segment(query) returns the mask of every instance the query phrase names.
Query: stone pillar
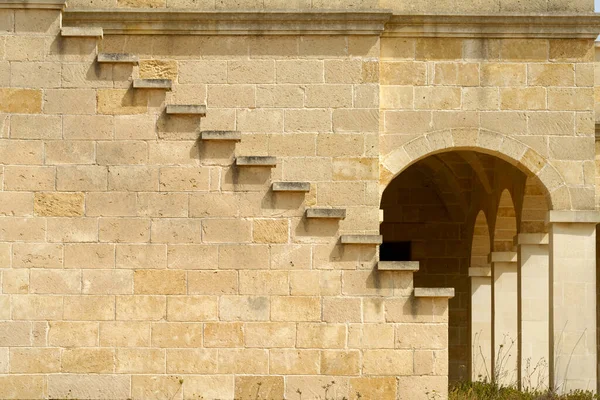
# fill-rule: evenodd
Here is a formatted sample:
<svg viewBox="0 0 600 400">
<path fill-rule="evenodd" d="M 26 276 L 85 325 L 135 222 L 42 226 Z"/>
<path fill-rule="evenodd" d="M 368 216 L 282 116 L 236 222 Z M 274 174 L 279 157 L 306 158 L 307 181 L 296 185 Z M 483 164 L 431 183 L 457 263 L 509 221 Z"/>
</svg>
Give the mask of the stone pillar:
<svg viewBox="0 0 600 400">
<path fill-rule="evenodd" d="M 518 383 L 519 370 L 518 365 L 518 323 L 517 300 L 517 254 L 513 252 L 491 252 L 489 260 L 492 266 L 493 286 L 492 290 L 493 302 L 493 324 L 494 378 L 500 385 L 514 385 Z"/>
<path fill-rule="evenodd" d="M 520 234 L 515 237 L 515 243 L 518 247 L 518 311 L 520 318 L 519 356 L 521 375 L 521 387 L 525 389 L 547 389 L 549 382 L 549 299 L 549 235 L 544 233 L 538 234 Z"/>
<path fill-rule="evenodd" d="M 550 382 L 556 390 L 562 393 L 577 389 L 597 391 L 596 306 L 596 225 L 600 220 L 600 213 L 593 211 L 549 211 L 550 233 L 550 280 L 551 284 L 550 301 L 551 308 L 550 313 Z"/>
<path fill-rule="evenodd" d="M 475 381 L 491 380 L 492 376 L 493 355 L 492 348 L 492 276 L 490 267 L 476 267 L 468 269 L 471 282 L 471 362 L 472 380 Z"/>
</svg>

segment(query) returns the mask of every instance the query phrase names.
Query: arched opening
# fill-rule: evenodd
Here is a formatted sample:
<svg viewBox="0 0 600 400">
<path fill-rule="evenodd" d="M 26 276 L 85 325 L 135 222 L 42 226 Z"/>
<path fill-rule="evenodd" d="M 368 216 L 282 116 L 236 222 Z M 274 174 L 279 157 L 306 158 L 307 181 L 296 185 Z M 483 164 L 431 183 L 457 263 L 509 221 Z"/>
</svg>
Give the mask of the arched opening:
<svg viewBox="0 0 600 400">
<path fill-rule="evenodd" d="M 393 178 L 383 192 L 381 204 L 385 216 L 380 228 L 383 239 L 380 255 L 383 261 L 419 261 L 419 270 L 413 274 L 414 287 L 451 287 L 455 289 L 455 297 L 449 301 L 449 378 L 451 382 L 462 380 L 492 378 L 494 366 L 495 336 L 491 322 L 493 310 L 491 291 L 493 286 L 491 266 L 493 253 L 512 253 L 503 255 L 516 258 L 514 242 L 519 218 L 514 204 L 522 205 L 527 176 L 517 165 L 490 154 L 461 148 L 439 152 L 418 158 L 416 162 L 406 162 L 408 166 Z M 479 302 L 480 309 L 473 306 L 473 295 L 487 299 L 487 305 Z M 517 344 L 510 359 L 517 360 Z M 478 335 L 476 344 L 474 334 L 483 330 L 482 336 Z M 516 314 L 516 292 L 514 308 Z M 546 199 L 551 197 L 545 192 Z"/>
</svg>

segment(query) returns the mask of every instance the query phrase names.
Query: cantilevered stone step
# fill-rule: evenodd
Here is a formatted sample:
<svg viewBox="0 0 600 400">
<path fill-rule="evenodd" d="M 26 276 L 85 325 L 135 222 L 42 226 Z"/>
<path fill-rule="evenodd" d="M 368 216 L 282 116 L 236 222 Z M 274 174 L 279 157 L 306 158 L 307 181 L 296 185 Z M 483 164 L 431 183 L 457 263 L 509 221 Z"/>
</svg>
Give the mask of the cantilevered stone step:
<svg viewBox="0 0 600 400">
<path fill-rule="evenodd" d="M 380 235 L 341 235 L 341 244 L 366 245 L 379 245 L 383 243 L 383 237 Z"/>
<path fill-rule="evenodd" d="M 201 131 L 201 139 L 209 141 L 228 141 L 241 142 L 242 138 L 241 132 L 237 131 Z"/>
<path fill-rule="evenodd" d="M 168 79 L 135 79 L 133 82 L 133 87 L 141 89 L 163 89 L 170 90 L 172 86 L 172 80 Z"/>
<path fill-rule="evenodd" d="M 98 63 L 110 63 L 133 64 L 138 64 L 139 60 L 138 56 L 132 54 L 124 53 L 99 53 L 97 57 Z"/>
<path fill-rule="evenodd" d="M 272 186 L 273 192 L 310 192 L 310 182 L 274 182 Z"/>
<path fill-rule="evenodd" d="M 415 272 L 419 270 L 419 262 L 411 261 L 378 261 L 378 270 L 383 271 L 404 271 Z"/>
<path fill-rule="evenodd" d="M 455 292 L 454 288 L 414 288 L 414 297 L 421 298 L 452 298 L 455 296 Z"/>
<path fill-rule="evenodd" d="M 99 27 L 62 27 L 61 30 L 61 36 L 64 37 L 89 37 L 87 38 L 93 37 L 98 38 L 96 37 L 103 38 L 103 29 Z"/>
<path fill-rule="evenodd" d="M 277 158 L 269 156 L 246 156 L 242 157 L 236 157 L 236 165 L 239 166 L 262 167 L 275 167 L 277 163 Z"/>
<path fill-rule="evenodd" d="M 306 217 L 310 219 L 346 219 L 346 209 L 317 208 L 311 208 L 306 210 Z"/>
<path fill-rule="evenodd" d="M 197 115 L 206 116 L 206 105 L 182 105 L 168 104 L 166 107 L 166 113 L 170 115 Z"/>
</svg>

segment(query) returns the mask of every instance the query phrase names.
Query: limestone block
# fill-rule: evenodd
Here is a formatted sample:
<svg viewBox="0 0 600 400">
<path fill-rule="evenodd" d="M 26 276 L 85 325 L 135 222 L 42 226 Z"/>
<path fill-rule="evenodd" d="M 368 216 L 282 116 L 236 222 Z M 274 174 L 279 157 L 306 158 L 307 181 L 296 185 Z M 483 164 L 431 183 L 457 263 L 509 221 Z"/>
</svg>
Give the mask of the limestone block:
<svg viewBox="0 0 600 400">
<path fill-rule="evenodd" d="M 0 322 L 0 342 L 3 347 L 16 346 L 32 346 L 32 339 L 31 324 L 28 322 L 23 322 L 7 321 L 5 322 Z"/>
<path fill-rule="evenodd" d="M 63 246 L 59 244 L 28 244 L 14 243 L 12 247 L 12 268 L 63 268 Z"/>
<path fill-rule="evenodd" d="M 422 376 L 418 377 L 398 377 L 398 390 L 402 393 L 406 394 L 407 398 L 414 399 L 419 399 L 426 400 L 428 396 L 437 395 L 441 396 L 445 398 L 448 388 L 448 377 L 428 376 Z"/>
<path fill-rule="evenodd" d="M 29 270 L 12 270 L 4 270 L 2 274 L 2 292 L 6 294 L 27 294 L 29 290 Z"/>
<path fill-rule="evenodd" d="M 124 217 L 137 215 L 136 201 L 137 202 L 135 193 L 119 192 L 111 192 L 107 193 L 99 192 L 91 192 L 86 195 L 86 215 L 91 216 Z"/>
<path fill-rule="evenodd" d="M 150 347 L 151 338 L 151 322 L 115 321 L 107 321 L 105 322 L 100 322 L 99 335 L 99 344 L 103 347 Z"/>
<path fill-rule="evenodd" d="M 164 350 L 158 349 L 117 349 L 115 355 L 115 371 L 121 373 L 164 373 L 165 369 L 166 359 Z"/>
<path fill-rule="evenodd" d="M 66 112 L 78 114 L 96 114 L 96 93 L 94 90 L 84 89 L 49 89 L 44 91 L 44 113 L 49 114 L 65 114 Z"/>
<path fill-rule="evenodd" d="M 284 130 L 287 132 L 332 132 L 332 116 L 330 111 L 325 109 L 315 109 L 313 110 L 285 110 L 285 125 Z"/>
<path fill-rule="evenodd" d="M 160 189 L 166 191 L 204 191 L 208 190 L 209 180 L 209 172 L 208 168 L 200 167 L 162 167 L 159 174 L 160 184 Z"/>
<path fill-rule="evenodd" d="M 113 135 L 113 120 L 111 116 L 97 115 L 65 115 L 63 118 L 63 133 L 64 139 L 75 140 L 101 140 L 112 139 Z"/>
<path fill-rule="evenodd" d="M 153 270 L 136 270 L 134 274 L 134 293 L 138 294 L 184 294 L 186 291 L 186 276 L 185 271 Z"/>
<path fill-rule="evenodd" d="M 305 93 L 305 106 L 309 108 L 348 108 L 352 106 L 352 85 L 307 85 Z"/>
<path fill-rule="evenodd" d="M 179 64 L 179 83 L 184 84 L 214 84 L 227 83 L 227 62 L 218 60 L 210 61 L 203 60 L 201 61 L 181 61 Z"/>
<path fill-rule="evenodd" d="M 186 296 L 184 297 L 169 297 L 167 303 L 167 320 L 172 321 L 209 321 L 217 319 L 217 298 L 208 296 Z"/>
<path fill-rule="evenodd" d="M 289 60 L 291 61 L 278 60 L 276 63 L 276 75 L 277 83 L 300 83 L 304 84 L 313 83 L 324 83 L 324 62 L 320 60 Z"/>
<path fill-rule="evenodd" d="M 30 274 L 30 292 L 38 294 L 76 294 L 81 292 L 81 275 L 80 271 L 46 270 L 33 270 Z"/>
<path fill-rule="evenodd" d="M 320 352 L 315 350 L 275 349 L 270 350 L 269 364 L 271 373 L 275 374 L 298 375 L 316 375 L 319 371 L 320 357 Z"/>
<path fill-rule="evenodd" d="M 159 171 L 158 167 L 138 166 L 112 166 L 108 168 L 108 186 L 109 190 L 120 191 L 157 191 L 159 186 Z"/>
<path fill-rule="evenodd" d="M 346 338 L 347 334 L 345 325 L 339 324 L 326 324 L 304 323 L 298 324 L 297 339 L 297 347 L 302 348 L 340 349 L 344 348 L 346 345 Z"/>
<path fill-rule="evenodd" d="M 323 37 L 309 36 L 304 36 L 300 38 L 299 47 L 299 55 L 308 58 L 328 58 L 343 57 L 347 56 L 346 38 L 342 36 L 327 36 Z"/>
<path fill-rule="evenodd" d="M 270 314 L 271 303 L 268 297 L 252 296 L 223 296 L 220 298 L 219 309 L 219 316 L 222 321 L 265 321 L 269 320 Z"/>
<path fill-rule="evenodd" d="M 4 59 L 11 61 L 43 61 L 45 57 L 44 57 L 47 51 L 47 46 L 45 41 L 45 37 L 41 36 L 25 35 L 20 35 L 16 36 L 7 36 L 6 38 L 4 54 L 6 55 Z M 41 99 L 41 93 L 38 94 L 40 101 Z"/>
<path fill-rule="evenodd" d="M 62 372 L 75 373 L 106 373 L 113 372 L 114 368 L 114 349 L 92 348 L 73 348 L 71 349 L 64 349 L 62 356 Z"/>
<path fill-rule="evenodd" d="M 53 321 L 49 323 L 50 327 L 48 334 L 49 346 L 66 347 L 80 347 L 85 346 L 89 347 L 98 345 L 98 322 L 73 322 Z"/>
<path fill-rule="evenodd" d="M 97 163 L 100 165 L 126 165 L 143 164 L 147 163 L 148 151 L 148 147 L 145 142 L 135 141 L 121 141 L 117 142 L 98 142 L 96 148 Z"/>
<path fill-rule="evenodd" d="M 188 217 L 188 198 L 187 194 L 177 193 L 141 193 L 137 195 L 138 205 L 138 213 L 140 216 L 155 217 Z"/>
<path fill-rule="evenodd" d="M 246 347 L 257 348 L 279 348 L 294 347 L 296 343 L 296 324 L 292 323 L 276 323 L 272 322 L 264 323 L 256 322 L 258 323 L 248 323 L 244 324 L 244 343 Z"/>
<path fill-rule="evenodd" d="M 45 88 L 55 88 L 61 86 L 61 66 L 57 63 L 35 62 L 19 62 L 13 64 L 10 74 L 11 84 L 12 87 Z"/>
<path fill-rule="evenodd" d="M 590 111 L 594 109 L 594 98 L 593 89 L 589 88 L 548 88 L 548 108 L 551 110 L 562 110 L 585 111 Z"/>
<path fill-rule="evenodd" d="M 242 131 L 247 132 L 283 132 L 284 128 L 284 117 L 283 110 L 255 109 L 248 110 L 241 110 L 236 113 L 237 117 L 237 128 Z"/>
<path fill-rule="evenodd" d="M 362 305 L 360 299 L 356 298 L 345 298 L 341 297 L 339 298 L 325 297 L 323 300 L 323 320 L 330 323 L 335 322 L 339 323 L 356 322 L 361 322 L 361 317 Z"/>
<path fill-rule="evenodd" d="M 5 216 L 33 216 L 33 193 L 15 192 L 2 192 L 0 195 L 0 215 Z"/>
<path fill-rule="evenodd" d="M 579 40 L 565 39 L 555 39 L 549 41 L 549 58 L 551 61 L 574 62 L 594 62 L 594 51 L 593 40 L 589 40 L 583 39 Z"/>
<path fill-rule="evenodd" d="M 31 115 L 12 115 L 11 117 L 12 125 L 10 135 L 11 133 L 11 138 L 20 139 L 58 139 L 62 137 L 61 132 L 61 116 Z"/>
<path fill-rule="evenodd" d="M 96 160 L 95 147 L 93 142 L 79 141 L 66 141 L 56 141 L 46 142 L 45 146 L 46 160 L 46 164 L 93 164 Z"/>
<path fill-rule="evenodd" d="M 0 377 L 0 397 L 10 399 L 24 398 L 39 399 L 46 398 L 45 391 L 44 375 L 5 375 Z"/>
<path fill-rule="evenodd" d="M 297 85 L 285 85 L 282 84 L 278 85 L 258 85 L 256 94 L 257 100 L 257 107 L 266 108 L 282 107 L 291 108 L 299 108 L 304 106 L 304 92 L 301 86 Z"/>
<path fill-rule="evenodd" d="M 102 191 L 107 189 L 107 180 L 108 172 L 106 167 L 89 165 L 91 166 L 59 166 L 56 170 L 56 188 L 61 191 Z"/>
<path fill-rule="evenodd" d="M 115 301 L 114 296 L 94 296 L 87 295 L 83 296 L 70 296 L 65 298 L 64 305 L 64 319 L 69 320 L 87 320 L 91 321 L 100 320 L 114 320 L 115 316 Z"/>
<path fill-rule="evenodd" d="M 234 376 L 190 376 L 185 379 L 183 385 L 184 396 L 192 398 L 204 396 L 208 398 L 223 398 L 221 399 L 238 398 L 234 396 Z"/>
<path fill-rule="evenodd" d="M 84 211 L 84 193 L 36 193 L 34 200 L 34 211 L 36 215 L 43 216 L 63 216 L 67 217 L 82 216 Z"/>
<path fill-rule="evenodd" d="M 207 94 L 208 98 L 208 103 L 211 107 L 220 108 L 248 107 L 253 109 L 255 106 L 255 94 L 256 90 L 254 85 L 209 85 Z"/>
<path fill-rule="evenodd" d="M 267 350 L 259 349 L 220 349 L 218 356 L 218 374 L 254 374 L 267 375 L 269 368 L 269 354 Z"/>
<path fill-rule="evenodd" d="M 152 164 L 167 165 L 197 165 L 198 149 L 198 145 L 196 142 L 176 141 L 163 141 L 159 142 L 149 142 L 149 161 Z"/>
<path fill-rule="evenodd" d="M 109 67 L 101 67 L 91 68 L 89 62 L 83 63 L 63 64 L 61 72 L 59 76 L 63 88 L 88 88 L 113 87 L 113 81 L 118 81 L 117 76 L 113 77 L 113 68 Z"/>
<path fill-rule="evenodd" d="M 204 346 L 207 347 L 227 348 L 234 347 L 243 347 L 244 341 L 243 323 L 206 323 L 204 326 Z"/>
<path fill-rule="evenodd" d="M 481 67 L 481 82 L 482 86 L 498 86 L 502 87 L 517 86 L 525 86 L 527 78 L 527 65 L 523 64 L 487 63 L 483 63 Z M 535 66 L 539 68 L 536 64 Z"/>
<path fill-rule="evenodd" d="M 288 232 L 289 228 L 289 221 L 284 219 L 274 220 L 268 220 L 254 220 L 252 227 L 253 242 L 258 243 L 287 243 L 289 234 Z"/>
<path fill-rule="evenodd" d="M 389 324 L 351 324 L 349 328 L 348 337 L 348 347 L 360 349 L 386 349 L 394 348 L 394 327 Z"/>
<path fill-rule="evenodd" d="M 99 240 L 102 242 L 112 242 L 119 243 L 123 242 L 132 243 L 148 242 L 150 239 L 150 220 L 144 219 L 122 218 L 101 218 L 98 222 L 99 236 Z"/>
<path fill-rule="evenodd" d="M 63 311 L 63 306 L 60 296 L 49 296 L 39 295 L 35 296 L 27 295 L 12 295 L 12 318 L 16 320 L 54 320 L 59 319 Z"/>
<path fill-rule="evenodd" d="M 247 269 L 265 269 L 269 262 L 269 248 L 265 245 L 224 245 L 219 247 L 219 269 L 236 269 L 240 270 Z"/>
<path fill-rule="evenodd" d="M 412 375 L 413 371 L 413 355 L 412 351 L 394 350 L 365 350 L 363 353 L 363 373 L 367 375 L 388 375 L 401 376 Z"/>
<path fill-rule="evenodd" d="M 321 300 L 317 297 L 302 297 L 288 296 L 286 297 L 273 297 L 271 301 L 271 319 L 274 321 L 321 321 Z"/>
<path fill-rule="evenodd" d="M 130 377 L 123 375 L 81 375 L 62 374 L 49 376 L 48 381 L 48 396 L 54 398 L 66 398 L 70 396 L 77 398 L 112 399 L 129 397 L 131 392 L 131 381 Z"/>
<path fill-rule="evenodd" d="M 388 85 L 380 87 L 381 108 L 390 109 L 412 109 L 414 104 L 413 87 L 409 86 L 386 86 Z"/>
<path fill-rule="evenodd" d="M 164 296 L 146 296 L 137 295 L 133 296 L 116 296 L 116 319 L 119 320 L 157 321 L 164 320 L 166 315 L 166 300 Z"/>
<path fill-rule="evenodd" d="M 141 400 L 151 398 L 160 398 L 160 396 L 170 396 L 168 398 L 180 400 L 182 397 L 182 387 L 181 378 L 174 376 L 168 376 L 160 375 L 156 376 L 148 375 L 136 375 L 131 377 L 131 388 L 132 398 L 136 400 Z M 190 378 L 186 377 L 184 383 L 187 383 Z"/>
<path fill-rule="evenodd" d="M 501 109 L 510 110 L 540 110 L 546 108 L 546 89 L 539 87 L 533 87 L 529 88 L 512 88 L 500 89 L 500 103 Z"/>
<path fill-rule="evenodd" d="M 0 112 L 28 114 L 34 114 L 41 113 L 42 99 L 41 91 L 32 89 L 2 88 L 4 89 L 0 89 Z"/>
<path fill-rule="evenodd" d="M 61 357 L 59 348 L 10 348 L 10 371 L 13 373 L 32 373 L 36 374 L 43 373 L 53 373 L 60 372 L 60 361 Z"/>
<path fill-rule="evenodd" d="M 163 323 L 162 322 L 152 324 L 152 347 L 169 348 L 194 348 L 202 346 L 202 324 L 198 323 Z M 170 364 L 171 353 L 167 352 L 167 364 Z M 173 353 L 174 358 L 179 358 L 183 355 L 182 354 Z"/>
<path fill-rule="evenodd" d="M 250 221 L 240 220 L 204 220 L 202 223 L 202 238 L 204 242 L 209 243 L 240 243 L 252 241 L 252 225 Z"/>
<path fill-rule="evenodd" d="M 289 294 L 289 288 L 288 275 L 286 271 L 239 271 L 239 294 L 260 295 L 284 295 Z"/>
<path fill-rule="evenodd" d="M 462 59 L 462 40 L 451 38 L 422 38 L 416 40 L 415 55 L 417 60 L 439 60 Z"/>
<path fill-rule="evenodd" d="M 321 351 L 321 373 L 324 374 L 337 376 L 340 375 L 360 375 L 360 351 L 348 350 L 350 351 Z"/>
<path fill-rule="evenodd" d="M 158 60 L 155 59 L 151 60 L 139 60 L 139 74 L 140 78 L 145 79 L 176 79 L 178 72 L 178 66 L 176 61 L 172 60 Z"/>
<path fill-rule="evenodd" d="M 76 244 L 67 244 L 64 250 L 65 268 L 88 269 L 107 269 L 114 268 L 115 249 L 113 244 L 83 243 Z"/>
<path fill-rule="evenodd" d="M 461 91 L 459 88 L 447 87 L 415 87 L 415 109 L 423 109 L 448 110 L 460 108 L 461 102 Z"/>
<path fill-rule="evenodd" d="M 45 222 L 43 219 L 10 217 L 5 217 L 0 220 L 0 240 L 5 241 L 42 242 L 46 234 Z"/>
<path fill-rule="evenodd" d="M 238 280 L 236 271 L 190 271 L 188 274 L 188 293 L 193 294 L 205 294 L 224 295 L 237 293 L 238 289 Z"/>
<path fill-rule="evenodd" d="M 99 114 L 118 115 L 141 114 L 146 113 L 148 108 L 148 93 L 144 91 L 135 91 L 131 89 L 99 89 L 97 92 L 97 110 Z"/>
<path fill-rule="evenodd" d="M 250 400 L 253 398 L 275 399 L 284 398 L 284 378 L 280 376 L 237 376 L 235 379 L 235 399 L 246 400 Z"/>
<path fill-rule="evenodd" d="M 82 294 L 99 294 L 103 295 L 126 294 L 133 294 L 133 272 L 125 270 L 98 270 L 92 271 L 88 270 L 82 272 Z"/>
<path fill-rule="evenodd" d="M 256 84 L 275 83 L 275 61 L 267 60 L 252 60 L 248 61 L 242 60 L 234 60 L 227 63 L 227 81 L 231 84 L 247 84 L 252 83 Z"/>
<path fill-rule="evenodd" d="M 356 400 L 362 398 L 376 398 L 382 400 L 396 400 L 396 393 L 397 385 L 395 377 L 376 377 L 372 378 L 362 377 L 360 378 L 350 378 L 350 400 Z"/>
</svg>

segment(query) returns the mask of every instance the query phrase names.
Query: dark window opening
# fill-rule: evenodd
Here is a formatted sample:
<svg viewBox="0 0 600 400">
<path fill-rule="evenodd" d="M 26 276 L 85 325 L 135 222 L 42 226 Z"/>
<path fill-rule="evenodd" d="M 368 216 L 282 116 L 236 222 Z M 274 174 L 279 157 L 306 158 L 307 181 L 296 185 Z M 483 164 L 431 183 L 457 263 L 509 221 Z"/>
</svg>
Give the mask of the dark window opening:
<svg viewBox="0 0 600 400">
<path fill-rule="evenodd" d="M 380 261 L 411 261 L 411 242 L 384 242 L 380 247 Z"/>
</svg>

